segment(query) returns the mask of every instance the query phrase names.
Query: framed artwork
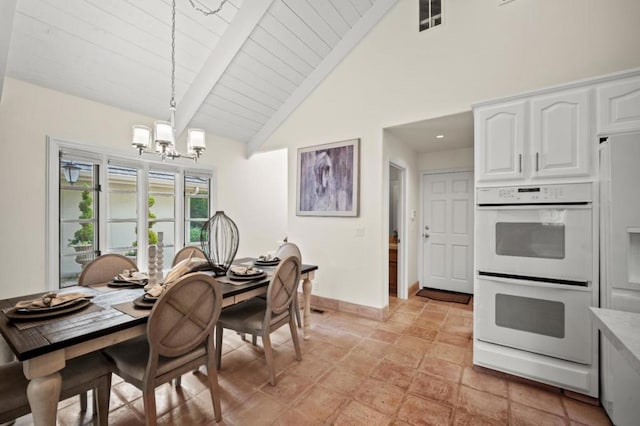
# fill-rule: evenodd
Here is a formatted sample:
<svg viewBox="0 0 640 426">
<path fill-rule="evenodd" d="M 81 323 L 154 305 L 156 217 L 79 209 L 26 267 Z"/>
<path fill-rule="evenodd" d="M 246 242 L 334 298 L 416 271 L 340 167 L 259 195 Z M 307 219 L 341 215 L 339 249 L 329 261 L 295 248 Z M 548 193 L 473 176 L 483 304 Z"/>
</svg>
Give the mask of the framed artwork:
<svg viewBox="0 0 640 426">
<path fill-rule="evenodd" d="M 358 215 L 359 165 L 359 138 L 344 141 L 302 148 L 298 148 L 297 159 L 297 201 L 296 214 L 300 216 L 350 216 L 354 217 Z"/>
</svg>

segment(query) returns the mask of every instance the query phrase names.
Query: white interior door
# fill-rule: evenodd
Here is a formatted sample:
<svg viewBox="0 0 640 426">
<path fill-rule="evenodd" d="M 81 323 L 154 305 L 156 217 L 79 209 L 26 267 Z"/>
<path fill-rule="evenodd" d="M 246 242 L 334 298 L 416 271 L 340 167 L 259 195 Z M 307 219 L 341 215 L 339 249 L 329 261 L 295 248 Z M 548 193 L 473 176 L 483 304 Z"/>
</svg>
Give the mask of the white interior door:
<svg viewBox="0 0 640 426">
<path fill-rule="evenodd" d="M 473 294 L 473 172 L 457 172 L 455 173 L 424 174 L 422 184 L 423 195 L 422 216 L 422 241 L 423 247 L 422 272 L 422 287 L 427 287 Z"/>
</svg>

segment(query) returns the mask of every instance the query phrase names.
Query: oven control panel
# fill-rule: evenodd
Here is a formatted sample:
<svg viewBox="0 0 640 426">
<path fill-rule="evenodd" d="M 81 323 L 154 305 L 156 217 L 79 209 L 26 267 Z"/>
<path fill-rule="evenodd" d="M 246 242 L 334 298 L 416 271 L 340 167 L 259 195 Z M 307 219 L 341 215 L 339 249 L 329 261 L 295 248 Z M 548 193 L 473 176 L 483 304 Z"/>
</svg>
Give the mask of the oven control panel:
<svg viewBox="0 0 640 426">
<path fill-rule="evenodd" d="M 588 203 L 592 201 L 592 183 L 577 183 L 575 184 L 557 184 L 513 186 L 482 188 L 477 188 L 477 204 L 481 205 L 492 204 L 527 204 L 550 203 L 556 204 L 569 203 Z"/>
</svg>

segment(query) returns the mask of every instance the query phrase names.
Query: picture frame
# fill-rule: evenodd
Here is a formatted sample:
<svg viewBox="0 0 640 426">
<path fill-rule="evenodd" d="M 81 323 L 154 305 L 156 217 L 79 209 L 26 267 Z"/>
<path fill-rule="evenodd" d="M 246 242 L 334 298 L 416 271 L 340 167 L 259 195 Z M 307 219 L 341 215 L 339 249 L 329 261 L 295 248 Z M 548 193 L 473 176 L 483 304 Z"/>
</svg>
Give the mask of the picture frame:
<svg viewBox="0 0 640 426">
<path fill-rule="evenodd" d="M 359 150 L 360 138 L 301 148 L 297 152 L 297 185 L 296 216 L 323 216 L 356 217 L 359 213 Z"/>
</svg>

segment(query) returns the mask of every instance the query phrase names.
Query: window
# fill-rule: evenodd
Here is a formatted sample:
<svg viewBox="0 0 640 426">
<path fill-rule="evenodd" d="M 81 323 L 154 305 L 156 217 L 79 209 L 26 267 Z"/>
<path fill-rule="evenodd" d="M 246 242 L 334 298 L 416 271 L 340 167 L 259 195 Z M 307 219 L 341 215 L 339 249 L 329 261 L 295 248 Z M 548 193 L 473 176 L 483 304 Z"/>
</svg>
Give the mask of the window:
<svg viewBox="0 0 640 426">
<path fill-rule="evenodd" d="M 52 289 L 75 285 L 84 265 L 102 253 L 118 253 L 132 258 L 141 270 L 147 270 L 148 250 L 138 249 L 158 242 L 158 234 L 163 233 L 163 269 L 169 269 L 176 249 L 186 245 L 200 245 L 200 229 L 212 210 L 211 201 L 212 171 L 191 164 L 187 167 L 178 162 L 169 164 L 110 153 L 78 144 L 50 139 L 48 147 L 48 171 L 47 250 L 47 288 Z"/>
<path fill-rule="evenodd" d="M 97 221 L 97 207 L 99 188 L 98 175 L 99 165 L 93 162 L 67 156 L 60 156 L 59 165 L 59 180 L 60 184 L 59 197 L 58 227 L 59 231 L 59 258 L 60 284 L 76 283 L 82 267 L 98 254 Z"/>
<path fill-rule="evenodd" d="M 210 178 L 205 176 L 199 176 L 191 174 L 186 174 L 184 183 L 185 193 L 185 245 L 200 245 L 200 232 L 202 227 L 210 216 L 209 209 Z"/>
<path fill-rule="evenodd" d="M 108 190 L 107 213 L 107 252 L 125 255 L 137 262 L 137 240 L 138 210 L 137 205 L 138 189 L 137 184 L 138 170 L 131 167 L 123 167 L 111 164 L 107 167 Z"/>
<path fill-rule="evenodd" d="M 419 0 L 419 32 L 436 26 L 442 24 L 442 0 Z"/>
</svg>

